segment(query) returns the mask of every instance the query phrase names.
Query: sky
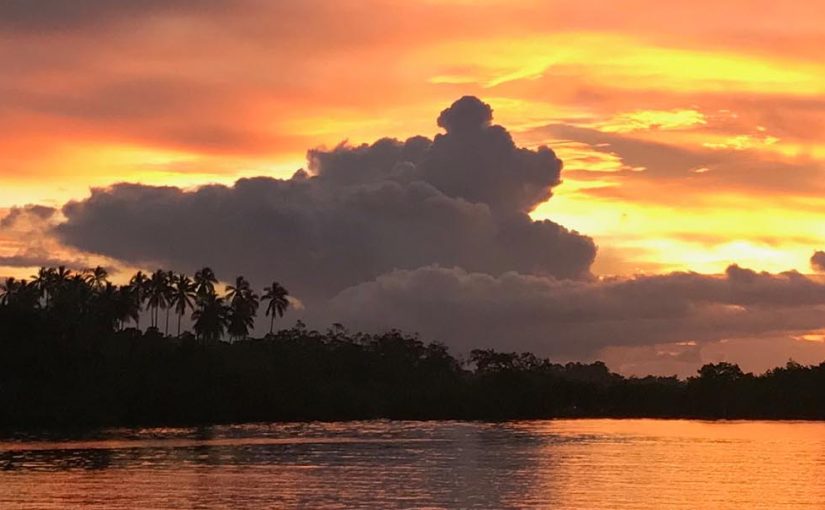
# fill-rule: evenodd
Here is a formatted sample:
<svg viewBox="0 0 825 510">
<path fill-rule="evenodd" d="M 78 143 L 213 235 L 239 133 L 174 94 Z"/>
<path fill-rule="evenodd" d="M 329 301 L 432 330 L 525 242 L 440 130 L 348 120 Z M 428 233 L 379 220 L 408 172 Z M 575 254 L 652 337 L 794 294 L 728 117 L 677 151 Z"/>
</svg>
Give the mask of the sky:
<svg viewBox="0 0 825 510">
<path fill-rule="evenodd" d="M 560 359 L 603 359 L 623 373 L 690 373 L 701 362 L 731 360 L 758 371 L 791 359 L 809 363 L 825 360 L 825 306 L 819 268 L 810 261 L 825 235 L 825 82 L 823 1 L 703 0 L 677 3 L 650 1 L 419 0 L 299 1 L 227 0 L 5 0 L 0 9 L 0 275 L 29 276 L 39 265 L 106 266 L 120 279 L 136 268 L 168 267 L 185 272 L 209 263 L 228 281 L 235 274 L 282 279 L 302 303 L 295 316 L 368 328 L 403 326 L 462 350 L 477 346 L 533 351 Z"/>
</svg>

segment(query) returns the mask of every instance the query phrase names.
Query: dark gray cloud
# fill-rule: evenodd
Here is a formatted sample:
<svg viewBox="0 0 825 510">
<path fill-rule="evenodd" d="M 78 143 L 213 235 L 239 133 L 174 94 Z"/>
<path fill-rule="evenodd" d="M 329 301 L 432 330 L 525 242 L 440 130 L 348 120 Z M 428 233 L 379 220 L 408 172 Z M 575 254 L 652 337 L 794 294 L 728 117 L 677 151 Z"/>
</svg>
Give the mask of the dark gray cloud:
<svg viewBox="0 0 825 510">
<path fill-rule="evenodd" d="M 432 140 L 418 136 L 402 142 L 385 138 L 371 145 L 309 151 L 310 170 L 285 180 L 262 177 L 240 180 L 230 187 L 214 185 L 187 192 L 178 188 L 123 184 L 96 190 L 86 200 L 69 203 L 62 210 L 68 220 L 54 230 L 70 246 L 135 263 L 162 263 L 188 271 L 207 263 L 220 272 L 240 272 L 259 281 L 280 278 L 300 299 L 329 298 L 344 289 L 396 269 L 412 269 L 437 263 L 495 275 L 510 271 L 566 278 L 587 278 L 596 250 L 591 239 L 549 221 L 533 221 L 526 213 L 551 196 L 552 188 L 560 182 L 561 163 L 549 148 L 529 150 L 516 147 L 505 128 L 491 124 L 492 110 L 476 98 L 464 97 L 442 113 L 439 121 L 448 131 Z"/>
<path fill-rule="evenodd" d="M 437 136 L 431 141 L 423 137 L 412 137 L 402 144 L 386 138 L 370 146 L 363 145 L 356 148 L 342 146 L 330 152 L 310 151 L 311 168 L 321 178 L 341 183 L 362 183 L 388 178 L 403 181 L 421 180 L 430 183 L 447 196 L 487 205 L 497 214 L 528 212 L 551 197 L 552 188 L 560 184 L 562 163 L 551 149 L 544 147 L 533 150 L 518 148 L 505 128 L 492 124 L 492 111 L 490 106 L 471 96 L 465 96 L 440 113 L 438 124 L 448 132 Z"/>
<path fill-rule="evenodd" d="M 813 253 L 810 259 L 811 268 L 818 272 L 825 272 L 825 251 L 818 250 Z"/>
<path fill-rule="evenodd" d="M 424 179 L 449 195 L 487 204 L 496 211 L 504 212 L 515 211 L 528 212 L 551 197 L 552 188 L 560 183 L 561 162 L 550 148 L 541 147 L 535 151 L 517 148 L 509 133 L 502 126 L 490 125 L 492 114 L 489 106 L 472 97 L 464 97 L 442 112 L 437 123 L 447 130 L 446 134 L 437 135 L 427 156 L 420 168 Z"/>
<path fill-rule="evenodd" d="M 101 0 L 3 0 L 0 4 L 0 29 L 37 32 L 38 31 L 67 30 L 89 27 L 98 27 L 102 24 L 132 20 L 137 16 L 185 11 L 195 12 L 221 4 L 231 4 L 231 1 L 219 0 L 131 0 L 123 1 Z"/>
<path fill-rule="evenodd" d="M 477 347 L 530 350 L 538 354 L 579 358 L 592 356 L 609 346 L 650 346 L 672 342 L 707 342 L 782 332 L 804 331 L 825 325 L 825 285 L 793 272 L 774 275 L 731 266 L 723 276 L 682 273 L 601 281 L 565 280 L 510 272 L 497 277 L 456 268 L 431 266 L 412 270 L 398 270 L 345 290 L 331 301 L 328 315 L 355 328 L 379 329 L 386 324 L 421 332 L 425 337 L 439 339 L 461 351 Z"/>
</svg>

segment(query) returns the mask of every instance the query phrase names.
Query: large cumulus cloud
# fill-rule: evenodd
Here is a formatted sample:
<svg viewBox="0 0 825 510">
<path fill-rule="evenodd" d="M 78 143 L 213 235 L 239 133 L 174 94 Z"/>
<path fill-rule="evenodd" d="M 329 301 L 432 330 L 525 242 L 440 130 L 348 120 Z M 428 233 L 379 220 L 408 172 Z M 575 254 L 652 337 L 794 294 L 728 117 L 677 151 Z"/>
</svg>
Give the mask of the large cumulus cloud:
<svg viewBox="0 0 825 510">
<path fill-rule="evenodd" d="M 651 346 L 673 342 L 707 342 L 777 333 L 787 334 L 815 329 L 825 324 L 825 284 L 793 272 L 774 275 L 731 266 L 723 276 L 682 273 L 609 280 L 565 280 L 510 272 L 497 277 L 456 268 L 432 266 L 409 270 L 398 270 L 345 290 L 332 300 L 328 314 L 356 328 L 374 329 L 386 323 L 421 332 L 427 337 L 447 339 L 461 351 L 478 347 L 490 347 L 507 350 L 525 349 L 544 355 L 578 358 L 593 356 L 608 346 Z"/>
<path fill-rule="evenodd" d="M 373 145 L 354 148 L 343 146 L 330 152 L 310 151 L 311 168 L 323 180 L 340 184 L 364 183 L 390 179 L 409 182 L 419 180 L 429 183 L 449 197 L 487 205 L 496 213 L 507 215 L 522 212 L 528 212 L 549 198 L 553 187 L 559 185 L 562 163 L 551 149 L 544 147 L 533 150 L 518 148 L 504 126 L 492 125 L 493 116 L 491 107 L 472 96 L 465 96 L 443 111 L 438 118 L 437 124 L 446 130 L 446 134 L 438 134 L 432 141 L 424 137 L 412 137 L 402 144 L 390 139 L 382 140 Z"/>
<path fill-rule="evenodd" d="M 442 112 L 437 123 L 447 131 L 431 139 L 416 136 L 405 141 L 383 139 L 371 145 L 309 151 L 309 172 L 300 171 L 287 181 L 263 177 L 240 180 L 231 187 L 214 185 L 188 191 L 177 188 L 124 184 L 94 190 L 88 199 L 67 204 L 62 211 L 67 221 L 54 230 L 62 241 L 72 246 L 137 264 L 158 263 L 188 271 L 207 263 L 222 273 L 242 273 L 261 282 L 279 277 L 300 299 L 317 301 L 396 269 L 413 269 L 434 264 L 462 267 L 469 271 L 497 275 L 510 271 L 560 278 L 588 278 L 596 247 L 591 239 L 549 221 L 533 221 L 526 213 L 551 196 L 552 188 L 560 183 L 561 162 L 548 147 L 531 150 L 518 148 L 505 128 L 493 124 L 491 107 L 474 97 L 464 97 Z"/>
</svg>

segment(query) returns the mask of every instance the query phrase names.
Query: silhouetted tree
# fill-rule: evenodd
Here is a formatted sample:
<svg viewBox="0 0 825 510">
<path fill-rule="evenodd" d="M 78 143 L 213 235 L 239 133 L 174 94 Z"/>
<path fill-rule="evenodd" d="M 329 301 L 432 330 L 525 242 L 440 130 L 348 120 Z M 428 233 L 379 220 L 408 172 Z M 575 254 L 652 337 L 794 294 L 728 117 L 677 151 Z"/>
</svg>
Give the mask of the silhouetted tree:
<svg viewBox="0 0 825 510">
<path fill-rule="evenodd" d="M 16 278 L 12 277 L 7 277 L 4 282 L 0 286 L 0 305 L 8 306 L 13 300 L 15 294 L 19 288 L 21 284 Z"/>
<path fill-rule="evenodd" d="M 95 266 L 97 267 L 84 270 L 84 277 L 87 283 L 95 290 L 99 290 L 103 289 L 108 281 L 108 271 L 100 266 Z"/>
<path fill-rule="evenodd" d="M 194 301 L 196 298 L 193 281 L 188 276 L 181 274 L 173 276 L 172 283 L 172 291 L 170 305 L 174 307 L 178 316 L 177 331 L 177 336 L 180 337 L 181 333 L 181 320 L 183 315 L 189 310 L 194 308 Z"/>
<path fill-rule="evenodd" d="M 139 325 L 139 318 L 141 306 L 139 295 L 139 290 L 130 284 L 119 287 L 115 296 L 114 312 L 116 318 L 120 325 L 120 330 L 128 320 L 134 321 L 136 325 Z"/>
<path fill-rule="evenodd" d="M 242 276 L 238 276 L 234 285 L 230 285 L 226 287 L 226 299 L 229 303 L 227 319 L 227 330 L 231 339 L 245 339 L 248 335 L 250 329 L 254 328 L 254 320 L 259 304 L 259 298 L 256 293 L 252 290 L 250 283 Z"/>
<path fill-rule="evenodd" d="M 54 286 L 59 289 L 61 287 L 72 277 L 72 271 L 61 264 L 54 272 Z"/>
<path fill-rule="evenodd" d="M 36 308 L 38 304 L 40 293 L 36 285 L 24 279 L 19 280 L 9 276 L 0 287 L 0 304 L 15 307 L 18 309 L 32 310 Z"/>
<path fill-rule="evenodd" d="M 698 369 L 698 377 L 691 378 L 688 382 L 694 404 L 702 409 L 702 413 L 707 413 L 716 418 L 727 418 L 738 414 L 738 408 L 744 404 L 739 393 L 744 383 L 748 383 L 752 376 L 743 373 L 738 365 L 724 362 L 713 364 L 707 364 Z"/>
<path fill-rule="evenodd" d="M 149 279 L 142 271 L 137 271 L 131 278 L 129 282 L 132 289 L 132 296 L 138 306 L 138 314 L 135 320 L 137 329 L 140 329 L 140 311 L 142 309 L 148 293 Z"/>
<path fill-rule="evenodd" d="M 173 296 L 175 291 L 174 286 L 174 279 L 175 275 L 173 271 L 166 271 L 164 292 L 165 310 L 165 325 L 164 334 L 168 336 L 170 311 L 172 307 Z"/>
<path fill-rule="evenodd" d="M 44 306 L 48 309 L 50 295 L 52 294 L 55 283 L 55 276 L 56 270 L 53 268 L 49 268 L 41 267 L 38 271 L 38 273 L 32 277 L 32 283 L 40 292 L 41 297 L 44 299 Z"/>
<path fill-rule="evenodd" d="M 269 334 L 273 335 L 275 316 L 282 317 L 289 306 L 288 295 L 288 291 L 276 280 L 272 284 L 264 289 L 264 293 L 260 300 L 264 301 L 268 301 L 265 314 L 270 317 L 270 327 Z"/>
<path fill-rule="evenodd" d="M 215 284 L 217 284 L 217 279 L 212 269 L 208 267 L 205 267 L 195 272 L 194 278 L 195 292 L 199 299 L 215 293 Z"/>
<path fill-rule="evenodd" d="M 228 309 L 223 299 L 212 293 L 198 298 L 197 307 L 192 314 L 193 326 L 196 333 L 205 343 L 218 341 L 222 336 L 226 329 L 228 317 Z"/>
<path fill-rule="evenodd" d="M 152 309 L 152 327 L 158 329 L 158 313 L 160 308 L 166 308 L 168 304 L 169 289 L 168 274 L 164 271 L 159 269 L 154 272 L 149 280 L 147 287 L 147 307 Z"/>
</svg>

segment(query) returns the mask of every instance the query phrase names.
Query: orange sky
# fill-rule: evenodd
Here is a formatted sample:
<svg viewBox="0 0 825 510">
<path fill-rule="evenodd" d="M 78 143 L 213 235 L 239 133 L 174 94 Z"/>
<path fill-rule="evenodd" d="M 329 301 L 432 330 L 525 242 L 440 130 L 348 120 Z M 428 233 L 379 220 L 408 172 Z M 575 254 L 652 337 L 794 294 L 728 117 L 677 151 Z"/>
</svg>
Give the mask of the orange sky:
<svg viewBox="0 0 825 510">
<path fill-rule="evenodd" d="M 208 182 L 230 182 L 242 175 L 287 176 L 303 164 L 304 151 L 315 146 L 435 133 L 434 114 L 459 95 L 476 94 L 493 105 L 497 121 L 513 131 L 518 142 L 530 146 L 548 142 L 566 162 L 564 180 L 551 201 L 534 212 L 593 236 L 601 248 L 594 270 L 605 275 L 663 271 L 677 268 L 716 273 L 732 262 L 764 270 L 808 269 L 808 258 L 824 237 L 822 178 L 825 157 L 825 66 L 823 62 L 825 2 L 701 1 L 677 4 L 650 1 L 578 2 L 472 0 L 403 2 L 391 0 L 328 2 L 302 2 L 172 2 L 173 8 L 147 1 L 145 10 L 105 7 L 71 18 L 11 16 L 0 24 L 0 194 L 0 209 L 27 203 L 57 204 L 86 195 L 88 188 L 123 181 L 190 186 Z M 0 248 L 7 255 L 20 249 L 5 240 Z"/>
<path fill-rule="evenodd" d="M 677 5 L 655 1 L 579 2 L 471 0 L 402 2 L 391 0 L 313 2 L 173 2 L 166 8 L 147 0 L 142 11 L 103 7 L 73 16 L 10 16 L 1 24 L 0 129 L 0 209 L 27 203 L 56 204 L 86 195 L 88 188 L 123 181 L 190 186 L 208 182 L 230 182 L 242 175 L 288 176 L 301 165 L 307 148 L 435 132 L 434 114 L 459 95 L 476 94 L 493 105 L 497 121 L 513 131 L 518 142 L 530 146 L 548 142 L 566 162 L 563 183 L 555 198 L 534 212 L 593 236 L 601 248 L 594 270 L 605 275 L 678 269 L 717 272 L 732 262 L 764 270 L 808 269 L 808 258 L 825 234 L 821 178 L 825 159 L 825 66 L 823 62 L 825 2 L 699 1 Z M 21 250 L 6 239 L 0 246 L 6 256 Z"/>
<path fill-rule="evenodd" d="M 533 218 L 547 218 L 593 237 L 600 248 L 592 271 L 601 276 L 689 270 L 720 274 L 730 263 L 772 272 L 794 269 L 808 273 L 811 252 L 825 247 L 825 59 L 824 1 L 698 0 L 691 2 L 577 0 L 363 0 L 275 2 L 260 0 L 137 0 L 127 3 L 87 0 L 72 4 L 50 0 L 38 11 L 24 0 L 9 0 L 0 7 L 0 217 L 12 207 L 33 204 L 55 206 L 87 196 L 90 188 L 126 181 L 192 187 L 211 182 L 230 183 L 242 176 L 286 177 L 305 164 L 304 155 L 310 148 L 438 132 L 435 115 L 458 97 L 475 94 L 494 107 L 495 121 L 507 127 L 521 146 L 551 145 L 566 165 L 553 199 L 533 211 Z M 117 266 L 118 262 L 67 248 L 25 221 L 0 229 L 0 274 L 26 276 L 51 259 Z M 790 353 L 803 361 L 819 357 L 824 347 L 819 337 L 762 341 L 761 351 L 775 350 L 771 363 Z M 623 351 L 613 354 L 614 364 L 629 363 L 644 373 L 645 352 Z"/>
</svg>

